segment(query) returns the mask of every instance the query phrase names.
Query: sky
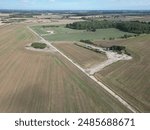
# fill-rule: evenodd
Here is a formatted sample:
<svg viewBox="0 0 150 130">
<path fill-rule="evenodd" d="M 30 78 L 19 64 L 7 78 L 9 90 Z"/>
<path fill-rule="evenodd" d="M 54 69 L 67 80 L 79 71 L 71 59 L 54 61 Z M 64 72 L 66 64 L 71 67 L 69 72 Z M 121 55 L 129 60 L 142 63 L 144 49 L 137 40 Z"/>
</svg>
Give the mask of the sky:
<svg viewBox="0 0 150 130">
<path fill-rule="evenodd" d="M 150 0 L 0 0 L 0 9 L 21 9 L 37 10 L 150 10 Z"/>
</svg>

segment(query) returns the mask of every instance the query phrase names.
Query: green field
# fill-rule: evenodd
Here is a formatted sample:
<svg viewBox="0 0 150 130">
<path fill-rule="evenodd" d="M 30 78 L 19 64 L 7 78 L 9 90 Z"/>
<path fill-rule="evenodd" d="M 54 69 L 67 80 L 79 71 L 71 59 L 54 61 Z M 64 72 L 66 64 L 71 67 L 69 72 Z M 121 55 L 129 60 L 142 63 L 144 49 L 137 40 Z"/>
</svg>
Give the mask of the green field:
<svg viewBox="0 0 150 130">
<path fill-rule="evenodd" d="M 58 27 L 50 27 L 44 28 L 41 26 L 36 26 L 32 27 L 35 31 L 41 35 L 43 35 L 44 38 L 50 41 L 80 41 L 82 39 L 96 40 L 113 38 L 119 38 L 124 35 L 127 34 L 133 35 L 135 34 L 120 31 L 120 30 L 114 28 L 104 29 L 97 29 L 97 31 L 95 32 L 91 32 L 84 30 L 76 30 L 67 28 L 66 29 L 64 25 L 62 25 Z M 47 30 L 48 31 L 54 31 L 54 34 L 48 34 Z"/>
</svg>

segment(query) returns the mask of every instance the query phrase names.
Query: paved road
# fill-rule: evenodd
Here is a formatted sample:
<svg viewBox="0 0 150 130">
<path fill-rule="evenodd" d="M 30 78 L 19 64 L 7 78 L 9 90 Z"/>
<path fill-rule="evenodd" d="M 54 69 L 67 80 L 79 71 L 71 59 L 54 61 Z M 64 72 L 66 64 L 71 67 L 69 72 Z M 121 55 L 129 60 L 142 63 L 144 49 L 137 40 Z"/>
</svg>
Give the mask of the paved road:
<svg viewBox="0 0 150 130">
<path fill-rule="evenodd" d="M 90 78 L 98 84 L 104 89 L 111 95 L 115 98 L 127 108 L 130 110 L 132 111 L 130 112 L 136 113 L 137 111 L 129 104 L 122 98 L 106 86 L 106 85 L 99 81 L 93 76 L 89 74 L 81 67 L 77 64 L 71 59 L 68 57 L 63 53 L 55 47 L 48 41 L 46 40 L 33 30 L 28 26 L 27 28 L 40 38 L 41 40 L 54 49 L 69 61 L 73 64 L 84 73 Z"/>
</svg>

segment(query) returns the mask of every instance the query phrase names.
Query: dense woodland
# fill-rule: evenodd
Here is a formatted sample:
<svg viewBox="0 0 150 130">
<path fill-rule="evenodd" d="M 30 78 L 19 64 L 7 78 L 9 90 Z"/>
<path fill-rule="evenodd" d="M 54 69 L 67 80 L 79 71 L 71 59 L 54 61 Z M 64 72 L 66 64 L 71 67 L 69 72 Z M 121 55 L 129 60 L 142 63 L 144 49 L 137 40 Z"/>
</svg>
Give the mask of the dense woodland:
<svg viewBox="0 0 150 130">
<path fill-rule="evenodd" d="M 116 23 L 116 28 L 117 28 L 123 31 L 128 32 L 139 34 L 146 33 L 150 33 L 150 23 L 135 21 L 131 21 L 133 22 L 128 21 L 126 22 L 122 22 Z"/>
<path fill-rule="evenodd" d="M 150 23 L 135 21 L 121 21 L 117 22 L 113 21 L 102 20 L 104 21 L 88 20 L 90 21 L 75 22 L 71 24 L 67 24 L 66 27 L 68 28 L 82 30 L 92 31 L 95 32 L 97 28 L 98 29 L 114 28 L 116 28 L 122 31 L 133 33 L 139 34 L 146 33 L 150 33 Z"/>
</svg>

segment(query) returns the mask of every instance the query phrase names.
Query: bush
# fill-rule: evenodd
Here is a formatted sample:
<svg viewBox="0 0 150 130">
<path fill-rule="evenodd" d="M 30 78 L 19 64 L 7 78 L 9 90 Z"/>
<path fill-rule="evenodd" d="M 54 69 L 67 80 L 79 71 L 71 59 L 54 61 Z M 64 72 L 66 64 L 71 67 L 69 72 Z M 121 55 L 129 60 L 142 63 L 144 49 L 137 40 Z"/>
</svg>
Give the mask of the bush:
<svg viewBox="0 0 150 130">
<path fill-rule="evenodd" d="M 109 40 L 114 40 L 115 38 L 114 37 L 110 37 Z"/>
<path fill-rule="evenodd" d="M 132 37 L 132 35 L 124 34 L 126 35 L 121 36 L 122 39 L 126 39 Z M 135 36 L 135 35 L 134 34 L 134 36 Z"/>
<path fill-rule="evenodd" d="M 107 49 L 105 50 L 110 50 L 114 52 L 118 52 L 116 53 L 120 54 L 124 53 L 128 55 L 130 54 L 126 51 L 126 47 L 122 46 L 118 46 L 114 45 L 110 47 L 105 48 Z"/>
<path fill-rule="evenodd" d="M 36 42 L 34 43 L 31 44 L 31 45 L 33 48 L 42 49 L 46 48 L 48 46 L 44 43 L 40 43 Z"/>
<path fill-rule="evenodd" d="M 41 27 L 45 28 L 56 27 L 60 27 L 56 25 L 44 25 Z"/>
<path fill-rule="evenodd" d="M 80 40 L 80 42 L 81 42 L 89 44 L 94 44 L 92 41 L 88 40 Z"/>
<path fill-rule="evenodd" d="M 113 51 L 121 51 L 126 49 L 126 47 L 122 46 L 117 46 L 115 45 L 108 48 Z"/>
</svg>

